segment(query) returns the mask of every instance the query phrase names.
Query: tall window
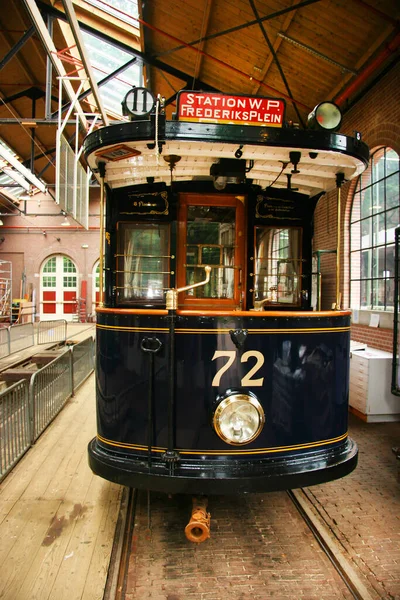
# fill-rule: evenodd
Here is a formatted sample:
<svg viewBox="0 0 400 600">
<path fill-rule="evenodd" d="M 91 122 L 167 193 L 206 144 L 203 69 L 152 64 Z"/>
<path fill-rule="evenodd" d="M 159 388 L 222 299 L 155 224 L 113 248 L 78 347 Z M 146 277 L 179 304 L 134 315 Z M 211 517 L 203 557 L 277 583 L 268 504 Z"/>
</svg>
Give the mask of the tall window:
<svg viewBox="0 0 400 600">
<path fill-rule="evenodd" d="M 255 232 L 254 300 L 266 300 L 266 303 L 282 303 L 300 305 L 301 273 L 301 230 L 297 228 L 256 227 Z"/>
<path fill-rule="evenodd" d="M 209 265 L 211 269 L 209 283 L 183 292 L 179 295 L 179 306 L 185 308 L 199 308 L 205 310 L 217 307 L 231 310 L 243 306 L 244 227 L 244 203 L 235 196 L 182 194 L 180 200 L 178 231 L 179 231 L 178 248 L 177 287 L 184 287 L 199 283 L 206 279 L 205 266 Z"/>
<path fill-rule="evenodd" d="M 166 290 L 169 286 L 170 265 L 169 246 L 169 228 L 168 224 L 150 223 L 129 223 L 119 225 L 118 232 L 117 277 L 117 298 L 119 303 L 127 302 L 151 304 L 163 302 Z"/>
<path fill-rule="evenodd" d="M 212 268 L 210 281 L 206 286 L 192 289 L 187 295 L 197 298 L 227 298 L 232 299 L 234 295 L 234 278 L 235 228 L 235 207 L 202 206 L 188 206 L 186 237 L 186 285 L 190 285 L 204 280 L 205 275 L 204 266 L 209 264 Z"/>
<path fill-rule="evenodd" d="M 400 205 L 399 192 L 400 186 L 399 155 L 389 147 L 379 148 L 372 156 L 369 168 L 359 177 L 354 195 L 351 216 L 351 253 L 350 257 L 351 277 L 351 307 L 355 309 L 393 310 L 394 302 L 394 252 L 395 229 L 400 223 Z"/>
</svg>

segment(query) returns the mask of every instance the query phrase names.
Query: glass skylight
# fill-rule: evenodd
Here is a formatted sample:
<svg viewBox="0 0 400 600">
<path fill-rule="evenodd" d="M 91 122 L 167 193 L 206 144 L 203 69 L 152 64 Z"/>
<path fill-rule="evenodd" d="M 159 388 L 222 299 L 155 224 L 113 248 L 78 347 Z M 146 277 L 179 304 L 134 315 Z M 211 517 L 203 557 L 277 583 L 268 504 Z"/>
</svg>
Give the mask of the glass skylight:
<svg viewBox="0 0 400 600">
<path fill-rule="evenodd" d="M 86 0 L 87 3 L 92 5 L 115 17 L 137 28 L 139 27 L 138 21 L 133 17 L 138 17 L 138 5 L 137 0 Z"/>
<path fill-rule="evenodd" d="M 106 42 L 87 32 L 82 32 L 85 45 L 95 76 L 97 82 L 98 82 L 117 69 L 132 60 L 133 56 L 114 45 Z M 136 63 L 99 88 L 100 93 L 105 109 L 111 111 L 117 115 L 122 117 L 122 108 L 121 104 L 128 91 L 133 87 L 142 85 L 142 68 L 141 61 L 138 59 Z M 116 4 L 118 0 L 114 0 Z"/>
<path fill-rule="evenodd" d="M 4 168 L 8 169 L 13 170 L 7 162 L 0 157 L 0 192 L 4 191 L 15 198 L 17 200 L 21 195 L 26 194 L 26 190 L 21 186 L 19 186 L 13 178 L 3 171 Z M 4 147 L 11 154 L 20 160 L 20 158 L 0 137 L 0 145 Z"/>
</svg>

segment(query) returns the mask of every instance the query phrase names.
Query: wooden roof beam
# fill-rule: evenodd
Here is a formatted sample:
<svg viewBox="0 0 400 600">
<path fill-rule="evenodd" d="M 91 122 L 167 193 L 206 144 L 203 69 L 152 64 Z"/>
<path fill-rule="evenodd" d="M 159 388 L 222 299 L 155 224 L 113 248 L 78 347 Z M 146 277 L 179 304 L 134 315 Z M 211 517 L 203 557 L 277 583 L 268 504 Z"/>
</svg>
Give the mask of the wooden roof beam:
<svg viewBox="0 0 400 600">
<path fill-rule="evenodd" d="M 13 102 L 18 99 L 25 97 L 29 98 L 32 100 L 36 100 L 44 97 L 45 93 L 36 86 L 32 86 L 10 96 L 2 98 L 2 103 L 5 104 Z"/>
<path fill-rule="evenodd" d="M 264 25 L 261 21 L 257 10 L 255 5 L 254 0 L 249 0 L 249 3 L 257 20 L 262 33 L 264 38 L 267 43 L 269 50 L 281 76 L 283 82 L 289 96 L 292 101 L 293 107 L 302 126 L 304 127 L 304 122 L 301 115 L 296 103 L 294 99 L 288 82 L 276 53 L 271 42 L 267 33 Z"/>
<path fill-rule="evenodd" d="M 207 33 L 210 19 L 211 12 L 212 0 L 205 0 L 205 4 L 204 8 L 202 28 L 201 33 L 201 38 Z M 195 82 L 198 78 L 202 67 L 203 55 L 199 52 L 196 59 L 195 69 L 193 79 Z M 204 40 L 199 43 L 198 50 L 203 52 L 206 42 Z"/>
<path fill-rule="evenodd" d="M 32 71 L 23 58 L 20 52 L 17 52 L 14 56 L 18 64 L 18 70 L 26 77 L 27 81 L 31 82 L 29 85 L 33 82 L 37 82 L 36 74 Z M 13 42 L 10 36 L 5 32 L 6 28 L 3 24 L 1 17 L 0 18 L 0 27 L 1 29 L 0 34 L 10 48 L 10 50 L 13 46 Z M 36 46 L 34 43 L 30 46 L 32 47 L 34 52 L 36 52 Z M 25 28 L 25 24 L 21 26 Z M 23 47 L 21 46 L 19 50 Z"/>
<path fill-rule="evenodd" d="M 268 57 L 262 68 L 260 78 L 263 82 L 264 81 L 270 68 L 273 61 L 273 57 L 272 52 Z M 286 17 L 283 25 L 281 29 L 283 33 L 287 32 L 296 14 L 296 10 L 292 10 Z M 279 49 L 282 42 L 282 38 L 276 38 L 273 47 L 276 54 Z M 252 93 L 254 95 L 258 94 L 260 87 L 260 83 L 258 83 L 253 86 Z"/>
<path fill-rule="evenodd" d="M 142 25 L 142 21 L 147 21 L 149 18 L 149 3 L 145 0 L 141 0 L 143 1 L 138 3 L 138 9 L 139 15 L 141 19 L 140 26 L 140 47 L 143 54 L 151 54 L 151 46 L 150 41 L 149 30 Z M 143 63 L 143 74 L 144 86 L 151 90 L 152 90 L 151 69 L 149 63 Z"/>
<path fill-rule="evenodd" d="M 368 69 L 368 62 L 381 47 L 386 45 L 386 47 L 390 46 L 390 41 L 388 44 L 388 41 L 393 33 L 393 26 L 388 26 L 369 48 L 356 64 L 354 69 L 357 73 L 355 80 L 351 73 L 347 73 L 341 81 L 330 93 L 327 97 L 335 100 L 340 92 L 341 96 L 347 88 L 352 85 L 351 80 L 355 81 L 360 76 L 363 69 Z M 391 43 L 393 44 L 396 40 L 396 37 Z M 385 51 L 385 47 L 382 52 L 383 54 Z M 397 45 L 398 41 L 398 33 L 397 38 Z"/>
<path fill-rule="evenodd" d="M 32 27 L 27 31 L 26 31 L 19 41 L 18 41 L 4 57 L 0 62 L 0 70 L 2 70 L 5 65 L 16 55 L 26 42 L 26 41 L 30 39 L 34 32 L 34 27 Z"/>
<path fill-rule="evenodd" d="M 212 34 L 203 37 L 184 44 L 164 52 L 157 54 L 158 58 L 197 44 L 203 42 L 233 33 L 242 29 L 248 28 L 261 22 L 268 21 L 298 9 L 320 1 L 321 0 L 304 0 L 304 1 L 266 16 L 262 17 L 258 20 L 256 19 L 240 25 Z M 145 26 L 149 26 L 149 24 L 144 23 Z"/>
</svg>

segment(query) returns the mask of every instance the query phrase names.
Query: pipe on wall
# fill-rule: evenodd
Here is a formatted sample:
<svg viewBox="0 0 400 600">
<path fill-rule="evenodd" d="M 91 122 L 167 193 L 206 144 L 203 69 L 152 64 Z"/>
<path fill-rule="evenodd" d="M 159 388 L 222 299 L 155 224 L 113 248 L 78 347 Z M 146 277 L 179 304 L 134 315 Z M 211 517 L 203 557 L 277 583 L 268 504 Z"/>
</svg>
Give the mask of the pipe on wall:
<svg viewBox="0 0 400 600">
<path fill-rule="evenodd" d="M 348 100 L 351 95 L 358 91 L 361 86 L 390 56 L 396 52 L 400 44 L 400 33 L 397 34 L 364 70 L 360 72 L 351 84 L 340 94 L 335 99 L 335 103 L 340 106 L 344 104 L 346 100 Z"/>
</svg>

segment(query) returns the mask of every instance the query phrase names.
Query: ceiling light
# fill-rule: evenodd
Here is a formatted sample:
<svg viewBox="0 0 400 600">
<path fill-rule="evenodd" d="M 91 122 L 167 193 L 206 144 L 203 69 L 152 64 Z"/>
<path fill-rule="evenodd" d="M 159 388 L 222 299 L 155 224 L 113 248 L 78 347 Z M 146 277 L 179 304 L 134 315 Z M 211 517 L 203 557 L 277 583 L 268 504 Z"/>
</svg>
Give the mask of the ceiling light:
<svg viewBox="0 0 400 600">
<path fill-rule="evenodd" d="M 170 154 L 172 155 L 164 155 L 163 157 L 169 166 L 171 177 L 171 186 L 172 184 L 172 173 L 177 163 L 181 160 L 181 156 Z"/>
</svg>

